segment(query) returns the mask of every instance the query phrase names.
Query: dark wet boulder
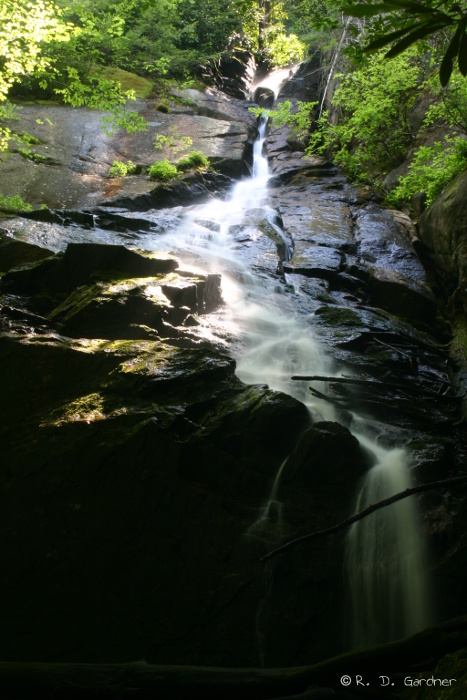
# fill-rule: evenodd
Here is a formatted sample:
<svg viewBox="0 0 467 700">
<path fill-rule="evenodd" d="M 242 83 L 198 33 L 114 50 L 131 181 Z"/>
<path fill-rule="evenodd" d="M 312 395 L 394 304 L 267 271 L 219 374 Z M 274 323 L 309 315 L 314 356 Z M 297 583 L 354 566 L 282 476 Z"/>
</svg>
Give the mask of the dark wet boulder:
<svg viewBox="0 0 467 700">
<path fill-rule="evenodd" d="M 161 183 L 154 186 L 148 191 L 141 194 L 126 193 L 122 191 L 116 196 L 102 203 L 102 206 L 117 207 L 123 207 L 131 211 L 145 211 L 150 209 L 193 204 L 214 197 L 223 197 L 233 185 L 233 180 L 227 175 L 210 170 L 203 172 L 189 173 L 180 179 L 166 184 Z"/>
<path fill-rule="evenodd" d="M 436 300 L 430 288 L 422 281 L 416 279 L 414 280 L 390 270 L 374 266 L 371 270 L 368 289 L 368 304 L 386 310 L 398 316 L 412 321 L 414 325 L 429 328 L 433 328 L 436 311 Z"/>
<path fill-rule="evenodd" d="M 48 295 L 52 299 L 56 295 L 69 293 L 79 286 L 88 284 L 99 279 L 120 279 L 128 277 L 145 277 L 173 271 L 178 267 L 178 263 L 173 257 L 139 253 L 119 245 L 79 244 L 68 244 L 66 251 L 27 269 L 8 273 L 2 277 L 2 287 L 3 291 L 33 295 Z"/>
<path fill-rule="evenodd" d="M 188 327 L 196 325 L 194 315 L 201 314 L 214 310 L 222 301 L 220 286 L 220 275 L 190 276 L 180 277 L 175 274 L 161 275 L 157 277 L 134 278 L 111 282 L 97 282 L 91 286 L 82 286 L 72 291 L 65 301 L 49 314 L 49 319 L 55 323 L 70 337 L 104 338 L 113 339 L 178 338 L 195 339 Z M 186 325 L 190 318 L 193 322 Z"/>
<path fill-rule="evenodd" d="M 341 252 L 329 247 L 316 245 L 300 241 L 295 247 L 290 263 L 284 264 L 284 271 L 288 273 L 296 273 L 311 277 L 326 279 L 330 281 L 337 281 L 344 261 L 344 256 Z"/>
<path fill-rule="evenodd" d="M 320 52 L 316 52 L 311 58 L 301 63 L 297 71 L 293 73 L 280 89 L 278 97 L 281 100 L 293 98 L 305 102 L 313 102 L 321 99 L 322 95 L 321 68 L 321 57 Z"/>
<path fill-rule="evenodd" d="M 235 362 L 211 349 L 189 351 L 147 341 L 72 341 L 56 334 L 0 338 L 0 357 L 8 382 L 1 382 L 1 405 L 9 415 L 2 432 L 2 455 L 8 468 L 1 471 L 2 511 L 10 526 L 0 532 L 5 569 L 1 607 L 0 651 L 3 659 L 70 660 L 104 661 L 109 658 L 145 658 L 150 662 L 254 667 L 258 662 L 255 632 L 255 618 L 262 582 L 257 565 L 258 550 L 244 534 L 255 517 L 281 463 L 307 421 L 307 412 L 299 402 L 261 387 L 243 387 L 234 375 Z"/>
<path fill-rule="evenodd" d="M 42 247 L 15 239 L 9 236 L 7 232 L 0 229 L 0 272 L 6 272 L 11 269 L 24 265 L 38 262 L 54 255 L 54 252 Z"/>
<path fill-rule="evenodd" d="M 269 88 L 265 87 L 259 87 L 255 90 L 253 98 L 255 103 L 264 108 L 269 109 L 273 107 L 275 99 L 275 94 L 273 90 Z"/>
<path fill-rule="evenodd" d="M 307 497 L 314 501 L 315 517 L 318 503 L 328 504 L 322 514 L 323 519 L 329 519 L 328 507 L 332 502 L 333 517 L 336 521 L 345 515 L 350 507 L 348 490 L 344 485 L 349 482 L 355 483 L 372 465 L 370 456 L 360 445 L 356 437 L 346 428 L 336 422 L 318 422 L 306 431 L 289 457 L 282 473 L 278 496 L 285 501 L 291 498 L 291 490 L 305 488 L 309 493 Z M 301 500 L 297 493 L 293 500 Z M 339 483 L 343 489 L 339 492 Z M 323 492 L 327 497 L 323 499 Z"/>
<path fill-rule="evenodd" d="M 250 91 L 250 87 L 256 70 L 256 63 L 252 53 L 248 50 L 237 47 L 229 52 L 225 52 L 217 62 L 203 68 L 203 78 L 208 78 L 216 84 L 218 88 L 228 95 L 238 99 L 244 99 L 248 97 Z"/>
</svg>

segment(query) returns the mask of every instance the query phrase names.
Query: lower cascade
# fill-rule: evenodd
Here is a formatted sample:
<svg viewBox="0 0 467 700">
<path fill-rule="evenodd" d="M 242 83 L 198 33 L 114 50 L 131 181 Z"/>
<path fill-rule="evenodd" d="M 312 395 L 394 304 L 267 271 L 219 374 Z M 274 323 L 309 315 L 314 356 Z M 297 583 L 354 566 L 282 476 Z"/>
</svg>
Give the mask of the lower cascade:
<svg viewBox="0 0 467 700">
<path fill-rule="evenodd" d="M 422 538 L 419 533 L 419 516 L 413 496 L 381 509 L 352 525 L 348 536 L 345 566 L 348 585 L 349 606 L 348 635 L 351 645 L 356 648 L 367 646 L 410 635 L 428 626 L 430 622 L 429 594 L 425 571 L 426 567 L 426 555 Z M 383 450 L 360 435 L 360 442 L 373 451 L 377 461 L 364 478 L 356 500 L 355 511 L 360 511 L 411 486 L 407 457 L 403 449 Z"/>
</svg>

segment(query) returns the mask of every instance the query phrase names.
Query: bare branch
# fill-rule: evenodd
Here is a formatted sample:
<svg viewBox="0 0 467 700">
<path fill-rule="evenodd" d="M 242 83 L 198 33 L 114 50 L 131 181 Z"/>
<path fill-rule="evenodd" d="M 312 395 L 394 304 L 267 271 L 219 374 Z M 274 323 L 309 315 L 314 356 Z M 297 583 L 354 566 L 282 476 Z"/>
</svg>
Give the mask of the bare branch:
<svg viewBox="0 0 467 700">
<path fill-rule="evenodd" d="M 290 541 L 266 554 L 259 560 L 263 562 L 306 541 L 337 532 L 368 516 L 375 511 L 381 509 L 410 496 L 414 494 L 467 482 L 467 475 L 466 475 L 420 485 L 415 487 L 409 488 L 390 497 L 371 505 L 347 519 L 331 527 L 310 533 Z"/>
</svg>

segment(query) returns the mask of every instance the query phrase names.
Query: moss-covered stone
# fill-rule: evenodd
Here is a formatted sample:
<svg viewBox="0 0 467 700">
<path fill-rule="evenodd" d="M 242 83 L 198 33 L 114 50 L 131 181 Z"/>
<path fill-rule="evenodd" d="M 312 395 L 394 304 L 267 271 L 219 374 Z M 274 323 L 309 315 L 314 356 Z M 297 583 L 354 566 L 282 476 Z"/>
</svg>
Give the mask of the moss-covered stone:
<svg viewBox="0 0 467 700">
<path fill-rule="evenodd" d="M 93 69 L 92 74 L 96 77 L 100 77 L 117 82 L 121 84 L 122 91 L 126 92 L 130 90 L 134 91 L 136 98 L 148 98 L 154 87 L 153 81 L 131 72 L 112 66 L 105 66 Z"/>
<path fill-rule="evenodd" d="M 467 649 L 464 648 L 443 657 L 433 671 L 420 674 L 409 674 L 404 679 L 404 688 L 400 695 L 401 700 L 463 700 L 467 695 Z"/>
</svg>

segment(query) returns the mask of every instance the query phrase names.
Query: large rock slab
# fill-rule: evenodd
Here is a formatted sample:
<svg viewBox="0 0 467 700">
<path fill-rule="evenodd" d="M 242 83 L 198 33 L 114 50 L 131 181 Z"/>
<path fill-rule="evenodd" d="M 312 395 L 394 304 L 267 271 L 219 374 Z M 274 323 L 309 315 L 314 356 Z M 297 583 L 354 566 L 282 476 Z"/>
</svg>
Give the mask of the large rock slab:
<svg viewBox="0 0 467 700">
<path fill-rule="evenodd" d="M 0 648 L 3 659 L 104 661 L 108 659 L 143 658 L 153 662 L 228 666 L 258 665 L 255 631 L 255 615 L 261 579 L 256 565 L 258 552 L 244 535 L 279 464 L 307 421 L 306 411 L 297 401 L 262 388 L 244 388 L 234 377 L 234 361 L 211 351 L 186 351 L 151 342 L 70 341 L 55 334 L 36 339 L 26 336 L 0 337 L 0 352 L 4 369 L 22 368 L 15 383 L 2 382 L 2 407 L 7 409 L 2 434 L 2 451 L 8 468 L 1 471 L 3 526 L 0 533 L 6 577 L 2 581 Z M 277 438 L 271 439 L 271 425 Z"/>
<path fill-rule="evenodd" d="M 9 235 L 7 231 L 0 229 L 0 272 L 5 272 L 20 265 L 34 263 L 42 260 L 53 255 L 53 251 L 44 248 L 36 245 L 23 242 L 15 239 Z"/>
<path fill-rule="evenodd" d="M 45 160 L 34 162 L 20 155 L 17 144 L 11 143 L 11 152 L 0 168 L 0 188 L 4 197 L 20 193 L 25 201 L 36 206 L 44 204 L 53 209 L 75 209 L 96 206 L 122 192 L 126 195 L 143 195 L 154 189 L 154 184 L 145 175 L 107 179 L 108 170 L 114 160 L 126 161 L 131 160 L 144 169 L 161 158 L 168 157 L 175 162 L 179 156 L 173 150 L 155 151 L 154 144 L 157 134 L 167 135 L 188 136 L 192 139 L 194 149 L 204 151 L 219 171 L 238 178 L 245 172 L 245 161 L 251 159 L 252 145 L 256 132 L 255 119 L 248 111 L 248 104 L 239 100 L 228 101 L 219 91 L 212 89 L 207 93 L 194 90 L 176 92 L 172 97 L 173 112 L 159 112 L 160 102 L 154 99 L 138 100 L 129 104 L 128 108 L 137 112 L 148 121 L 147 131 L 130 134 L 120 131 L 112 136 L 106 136 L 101 122 L 106 113 L 99 111 L 55 105 L 24 105 L 18 112 L 19 120 L 8 124 L 14 132 L 31 134 L 38 141 L 29 149 Z"/>
<path fill-rule="evenodd" d="M 235 362 L 196 334 L 198 320 L 219 305 L 219 276 L 194 274 L 179 269 L 174 258 L 144 254 L 115 245 L 74 245 L 62 253 L 26 269 L 12 271 L 2 278 L 1 319 L 0 354 L 5 380 L 1 384 L 0 418 L 5 469 L 0 470 L 3 523 L 0 538 L 7 578 L 2 579 L 0 649 L 2 658 L 48 660 L 70 659 L 94 661 L 143 657 L 156 662 L 228 666 L 257 666 L 259 662 L 254 619 L 263 580 L 257 566 L 258 546 L 245 536 L 281 463 L 310 420 L 306 408 L 296 400 L 262 386 L 244 387 L 235 376 Z M 44 318 L 24 306 L 54 306 L 60 295 L 69 297 Z M 145 329 L 146 339 L 134 331 Z M 156 337 L 165 333 L 167 343 Z"/>
</svg>

